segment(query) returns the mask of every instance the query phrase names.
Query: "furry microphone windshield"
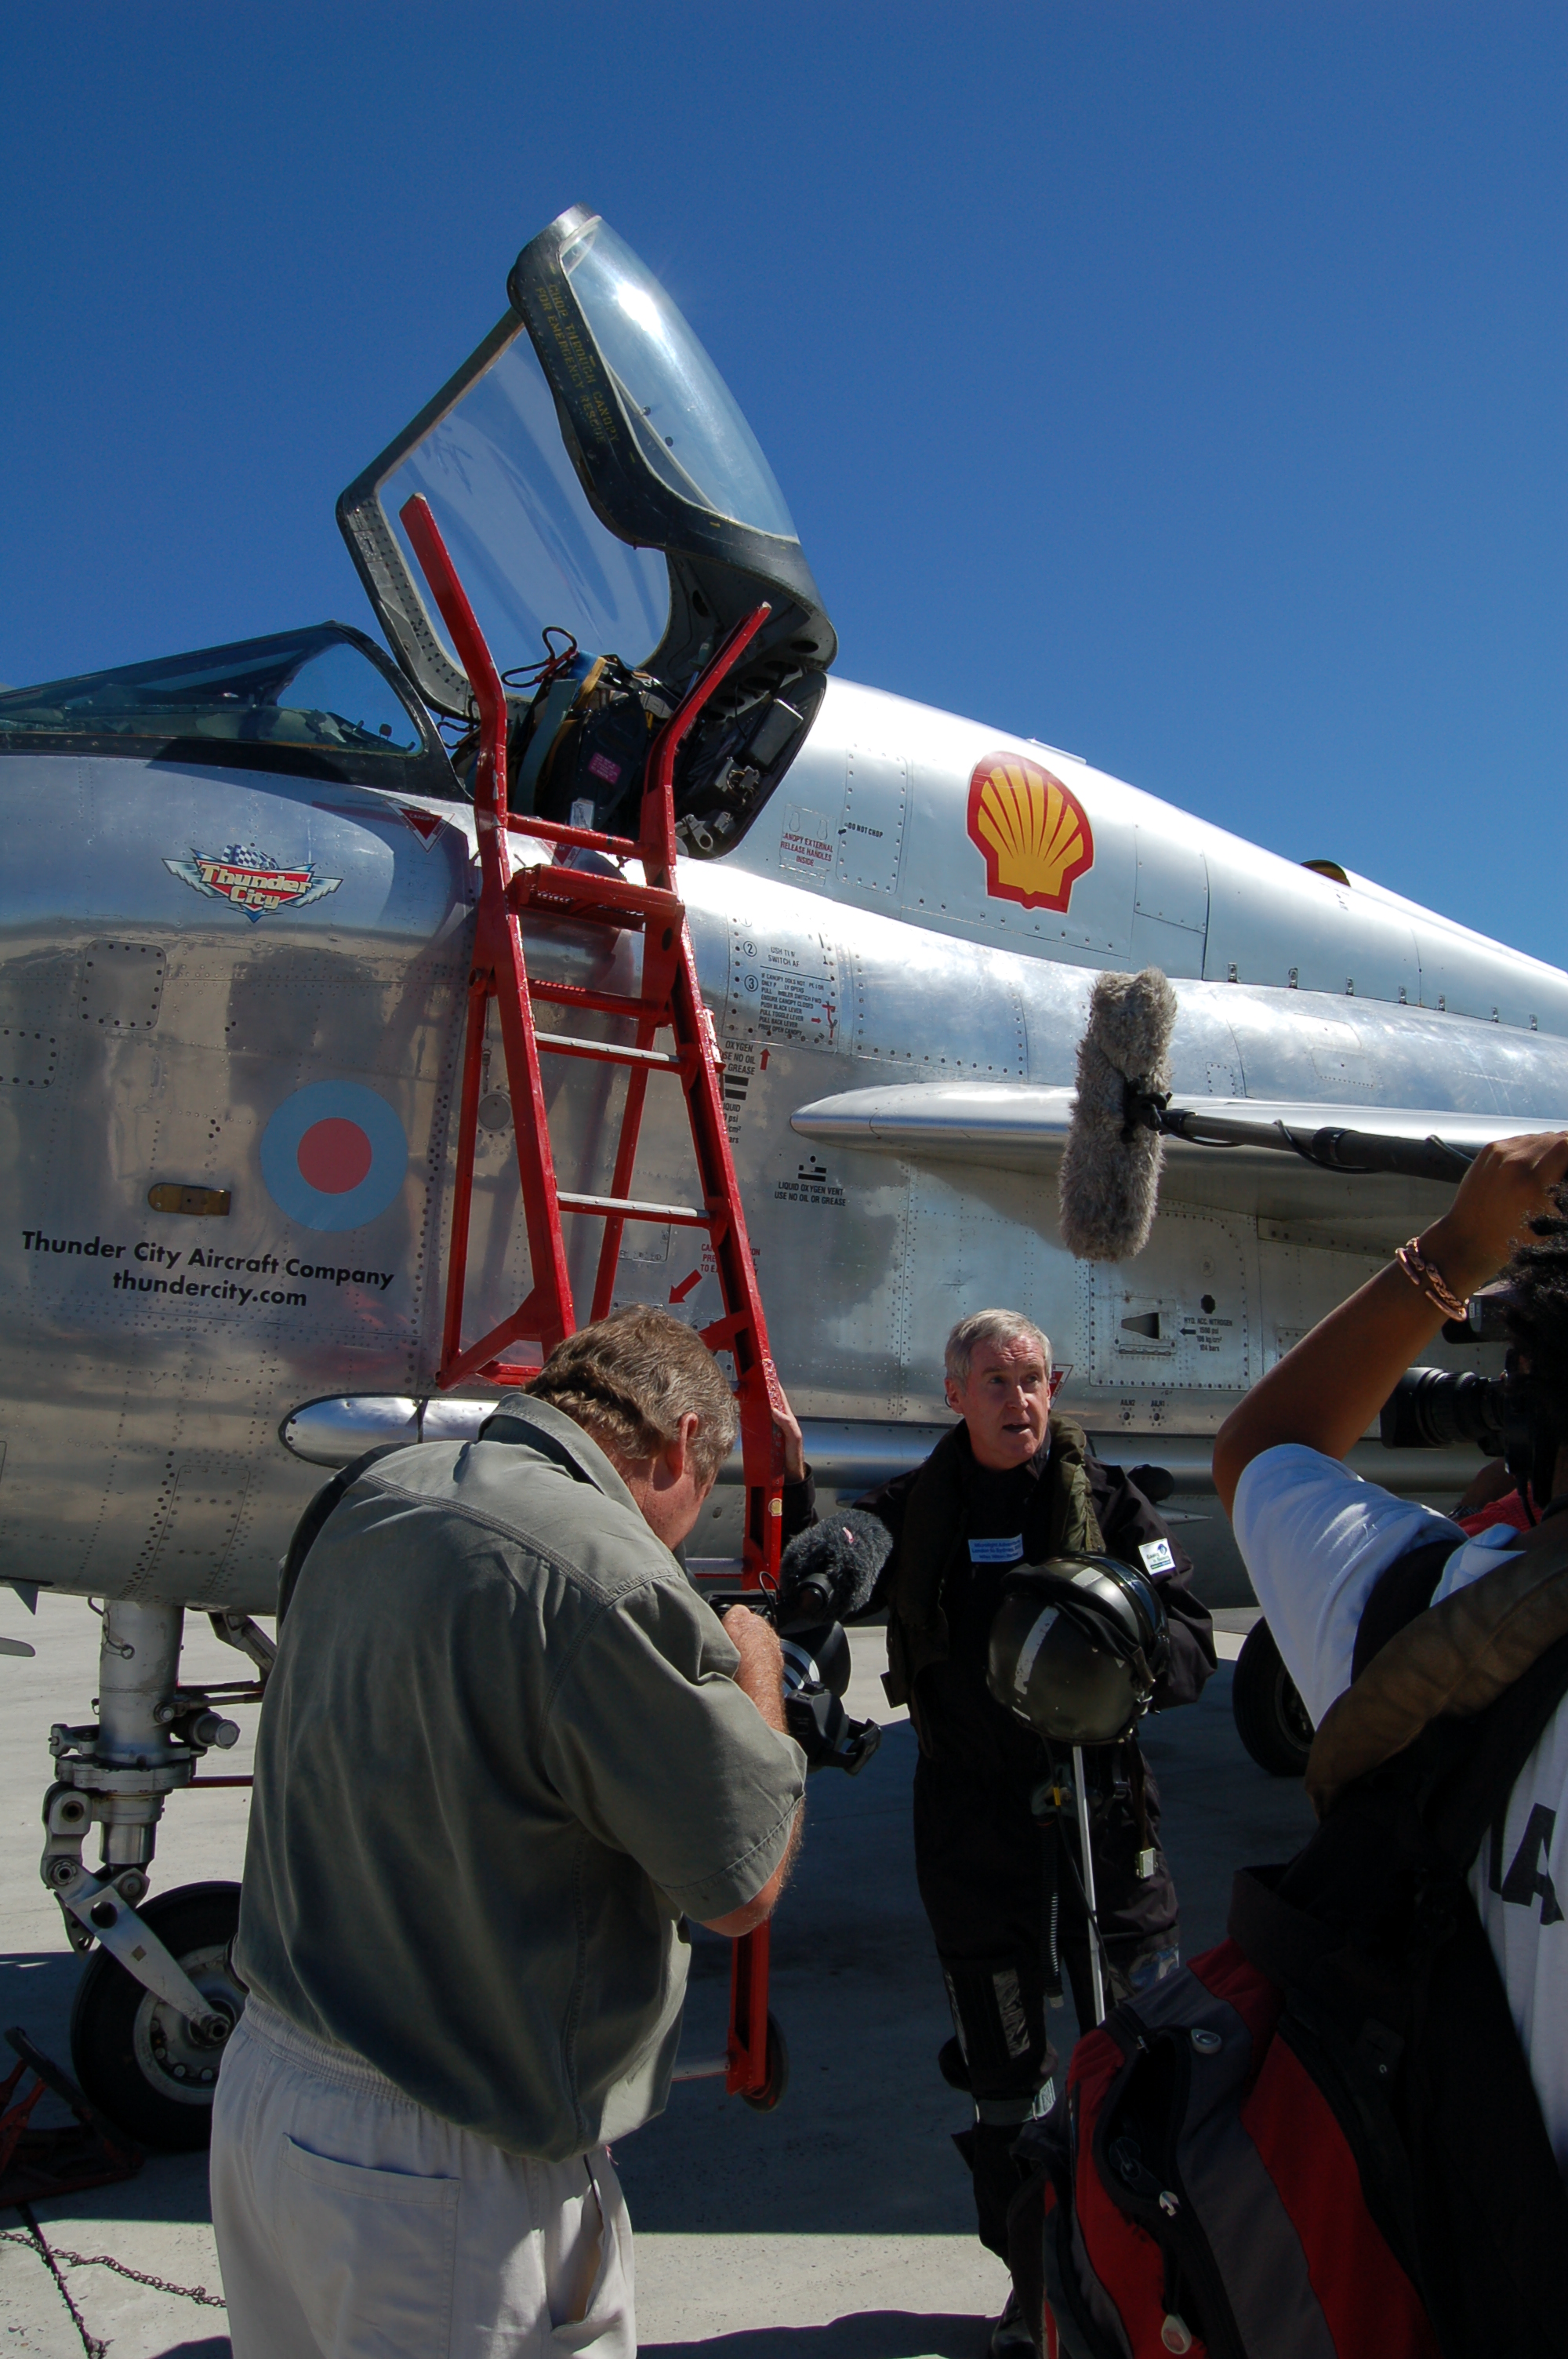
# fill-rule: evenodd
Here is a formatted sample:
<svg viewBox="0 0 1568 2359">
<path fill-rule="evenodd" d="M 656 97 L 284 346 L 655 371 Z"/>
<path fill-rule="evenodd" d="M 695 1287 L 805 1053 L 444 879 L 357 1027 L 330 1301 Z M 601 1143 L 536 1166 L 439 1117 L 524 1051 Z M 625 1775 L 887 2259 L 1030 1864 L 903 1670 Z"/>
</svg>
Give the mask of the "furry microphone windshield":
<svg viewBox="0 0 1568 2359">
<path fill-rule="evenodd" d="M 847 1620 L 867 1607 L 892 1548 L 892 1535 L 878 1517 L 853 1507 L 832 1510 L 818 1523 L 798 1535 L 784 1552 L 779 1570 L 775 1620 L 781 1631 L 796 1625 L 814 1625 L 828 1619 Z"/>
<path fill-rule="evenodd" d="M 1077 1055 L 1077 1095 L 1059 1176 L 1060 1227 L 1069 1252 L 1081 1260 L 1119 1261 L 1134 1257 L 1147 1245 L 1156 1212 L 1162 1146 L 1157 1124 L 1171 1085 L 1168 1054 L 1178 1010 L 1177 996 L 1162 973 L 1151 967 L 1135 975 L 1103 973 L 1093 986 L 1089 1022 Z"/>
</svg>

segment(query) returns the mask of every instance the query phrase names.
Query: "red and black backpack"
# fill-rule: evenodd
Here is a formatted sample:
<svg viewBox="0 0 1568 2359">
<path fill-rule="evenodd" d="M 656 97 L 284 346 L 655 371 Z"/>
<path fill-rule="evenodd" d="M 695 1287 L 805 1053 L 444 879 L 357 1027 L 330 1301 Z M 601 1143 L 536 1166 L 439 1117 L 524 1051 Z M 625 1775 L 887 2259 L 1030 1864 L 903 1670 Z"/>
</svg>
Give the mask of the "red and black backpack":
<svg viewBox="0 0 1568 2359">
<path fill-rule="evenodd" d="M 1395 1566 L 1365 1615 L 1356 1682 L 1319 1729 L 1309 1781 L 1325 1816 L 1311 1843 L 1286 1868 L 1245 1870 L 1235 1882 L 1227 1940 L 1112 2014 L 1076 2047 L 1063 2099 L 1018 2149 L 1038 2167 L 1011 2206 L 1009 2253 L 1022 2309 L 1046 2359 L 1545 2359 L 1568 2352 L 1568 2201 L 1496 1962 L 1465 1878 L 1531 1750 L 1568 1688 L 1568 1545 L 1504 1556 L 1496 1572 L 1424 1613 L 1452 1540 Z M 1528 1879 L 1545 1922 L 1555 1904 L 1549 1874 Z"/>
</svg>

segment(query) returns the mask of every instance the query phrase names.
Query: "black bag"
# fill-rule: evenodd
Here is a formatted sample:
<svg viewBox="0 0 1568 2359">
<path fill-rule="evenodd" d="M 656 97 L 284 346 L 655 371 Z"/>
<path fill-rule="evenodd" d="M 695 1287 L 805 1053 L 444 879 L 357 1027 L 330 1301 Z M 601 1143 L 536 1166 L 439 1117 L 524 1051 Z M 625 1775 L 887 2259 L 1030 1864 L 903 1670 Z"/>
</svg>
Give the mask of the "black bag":
<svg viewBox="0 0 1568 2359">
<path fill-rule="evenodd" d="M 1231 2359 L 1547 2359 L 1568 2345 L 1568 2202 L 1503 1984 L 1465 1875 L 1568 1685 L 1568 1636 L 1560 1636 L 1478 1712 L 1443 1712 L 1390 1757 L 1333 1794 L 1319 1831 L 1289 1867 L 1246 1871 L 1236 1879 L 1227 1941 L 1111 2016 L 1075 2050 L 1064 2100 L 1024 2142 L 1042 2167 L 1011 2207 L 1009 2250 L 1025 2314 L 1050 2359 L 1144 2359 L 1184 2350 Z M 1409 1626 L 1485 1618 L 1487 1583 L 1518 1579 L 1518 1554 L 1432 1614 L 1421 1613 L 1454 1543 L 1395 1565 L 1362 1617 L 1371 1643 Z M 1568 1550 L 1549 1546 L 1533 1554 L 1535 1633 L 1519 1637 L 1513 1666 L 1563 1614 Z M 1318 1745 L 1350 1760 L 1368 1720 L 1354 1686 L 1319 1729 Z"/>
</svg>

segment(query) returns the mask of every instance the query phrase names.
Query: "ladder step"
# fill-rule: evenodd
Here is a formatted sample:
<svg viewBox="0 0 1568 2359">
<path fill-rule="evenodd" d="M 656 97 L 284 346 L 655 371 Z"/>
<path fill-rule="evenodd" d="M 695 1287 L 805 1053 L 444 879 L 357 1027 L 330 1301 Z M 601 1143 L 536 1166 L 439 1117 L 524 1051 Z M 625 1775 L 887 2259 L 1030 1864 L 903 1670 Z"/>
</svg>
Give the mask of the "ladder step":
<svg viewBox="0 0 1568 2359">
<path fill-rule="evenodd" d="M 687 1205 L 673 1205 L 643 1201 L 560 1192 L 557 1199 L 560 1211 L 674 1224 L 709 1227 L 726 1216 Z"/>
<path fill-rule="evenodd" d="M 510 831 L 549 842 L 596 851 L 613 858 L 625 859 L 637 857 L 641 850 L 638 842 L 631 839 L 573 827 L 568 824 L 550 821 L 526 814 L 509 812 L 505 822 Z"/>
<path fill-rule="evenodd" d="M 653 1001 L 638 996 L 597 991 L 586 986 L 529 976 L 528 988 L 532 997 L 559 1005 L 626 1017 L 633 1021 L 651 1020 L 657 1026 L 670 1026 L 673 1020 L 670 1006 L 666 1001 Z"/>
<path fill-rule="evenodd" d="M 627 879 L 564 867 L 549 866 L 520 869 L 512 879 L 507 897 L 514 909 L 560 903 L 586 911 L 588 907 L 679 927 L 684 918 L 684 907 L 676 895 L 662 888 L 635 884 Z"/>
<path fill-rule="evenodd" d="M 680 1071 L 683 1067 L 683 1059 L 678 1055 L 541 1031 L 535 1035 L 538 1049 L 599 1060 Z"/>
</svg>

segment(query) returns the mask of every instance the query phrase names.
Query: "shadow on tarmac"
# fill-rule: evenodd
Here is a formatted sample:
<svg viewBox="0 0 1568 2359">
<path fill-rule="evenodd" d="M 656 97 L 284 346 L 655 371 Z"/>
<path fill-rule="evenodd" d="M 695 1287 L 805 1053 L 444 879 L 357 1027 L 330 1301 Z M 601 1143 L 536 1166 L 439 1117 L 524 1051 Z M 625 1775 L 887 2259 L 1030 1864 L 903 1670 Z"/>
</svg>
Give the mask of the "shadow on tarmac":
<svg viewBox="0 0 1568 2359">
<path fill-rule="evenodd" d="M 648 2234 L 974 2236 L 969 2180 L 950 2142 L 968 2109 L 938 2076 L 935 2056 L 951 2030 L 944 1987 L 914 1885 L 909 1809 L 915 1741 L 906 1722 L 888 1728 L 881 1749 L 856 1779 L 827 1771 L 811 1779 L 803 1855 L 774 1926 L 773 2004 L 791 2050 L 791 2085 L 778 2111 L 760 2116 L 708 2081 L 676 2086 L 665 2114 L 615 2146 L 615 2158 L 635 2228 Z M 1300 1784 L 1269 1777 L 1241 1750 L 1229 1712 L 1230 1666 L 1222 1664 L 1198 1704 L 1148 1723 L 1145 1745 L 1165 1796 L 1164 1832 L 1183 1900 L 1183 1952 L 1189 1957 L 1223 1938 L 1231 1875 L 1239 1864 L 1289 1859 L 1309 1833 L 1313 1819 Z M 69 2062 L 68 2016 L 81 1962 L 63 1949 L 0 1960 L 0 2024 L 21 2022 L 60 2063 Z M 198 2223 L 209 2218 L 206 2157 L 151 2156 L 141 2176 L 90 2198 L 94 2218 Z M 946 2358 L 950 2343 L 931 2338 L 973 2322 L 873 2310 L 853 2324 L 857 2359 Z M 697 1934 L 688 2010 L 687 2049 L 722 2049 L 727 2010 L 729 1944 Z M 744 2359 L 836 2359 L 848 2323 L 718 2337 Z M 179 2359 L 216 2359 L 222 2342 L 178 2345 Z M 1056 2019 L 1058 2046 L 1072 2045 L 1071 2008 Z M 49 2212 L 69 2219 L 83 2198 Z M 665 2359 L 697 2346 L 664 2344 Z"/>
<path fill-rule="evenodd" d="M 721 2335 L 697 2343 L 641 2343 L 642 2359 L 976 2359 L 985 2349 L 993 2321 L 978 2316 L 929 2314 L 892 2310 L 856 2312 L 820 2325 L 764 2328 Z"/>
<path fill-rule="evenodd" d="M 0 1956 L 0 2027 L 20 2025 L 34 2041 L 62 2064 L 68 2064 L 70 2017 L 82 1966 L 77 1955 L 63 1946 L 53 1951 L 14 1951 Z M 3 2070 L 9 2070 L 9 2050 L 0 2061 Z"/>
<path fill-rule="evenodd" d="M 634 2226 L 645 2232 L 753 2234 L 974 2235 L 969 2177 L 950 2145 L 969 2109 L 939 2078 L 935 2057 L 952 2031 L 946 1995 L 914 1884 L 910 1801 L 915 1743 L 907 1722 L 888 1729 L 881 1748 L 857 1779 L 825 1771 L 809 1781 L 807 1829 L 799 1866 L 775 1921 L 772 2002 L 791 2051 L 791 2085 L 777 2112 L 759 2116 L 708 2082 L 676 2086 L 666 2112 L 614 2149 Z M 1314 1824 L 1300 1782 L 1271 1778 L 1242 1751 L 1230 1712 L 1231 1666 L 1222 1664 L 1197 1703 L 1146 1723 L 1146 1748 L 1164 1792 L 1164 1833 L 1182 1900 L 1184 1956 L 1191 1957 L 1224 1938 L 1232 1875 L 1240 1865 L 1290 1859 Z M 694 1950 L 687 2049 L 723 2049 L 729 1945 L 698 1934 Z M 1053 2037 L 1065 2055 L 1076 2036 L 1071 2006 L 1053 2019 Z M 785 2348 L 828 2359 L 838 2346 L 800 2343 L 798 2335 Z"/>
</svg>

